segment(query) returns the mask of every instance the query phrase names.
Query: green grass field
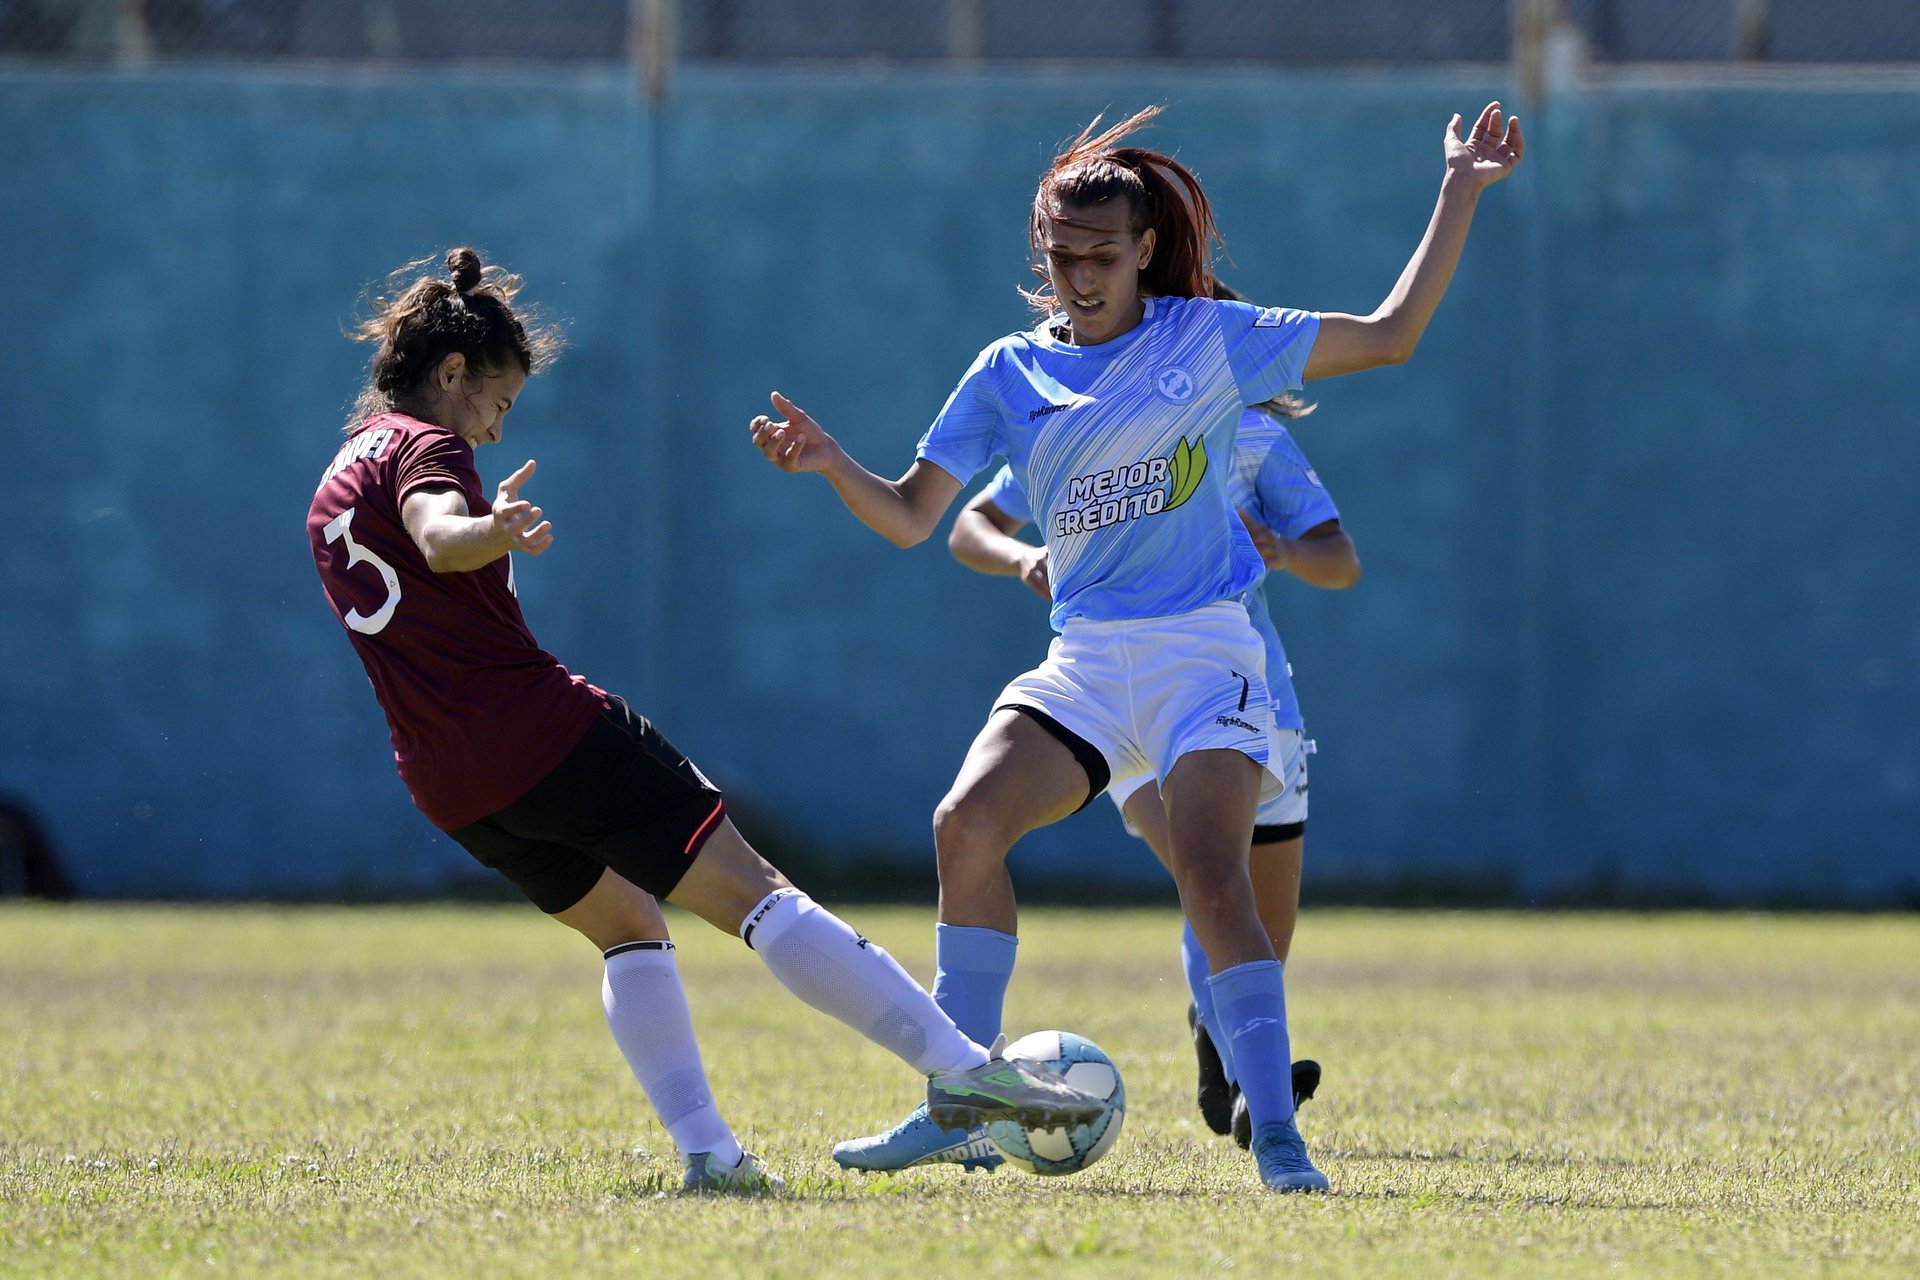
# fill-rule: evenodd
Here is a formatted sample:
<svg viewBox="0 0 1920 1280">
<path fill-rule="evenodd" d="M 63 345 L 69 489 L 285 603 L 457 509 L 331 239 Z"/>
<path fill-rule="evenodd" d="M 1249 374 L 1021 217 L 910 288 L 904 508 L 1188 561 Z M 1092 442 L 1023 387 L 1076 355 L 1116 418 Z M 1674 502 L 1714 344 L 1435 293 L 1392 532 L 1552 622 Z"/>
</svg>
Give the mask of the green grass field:
<svg viewBox="0 0 1920 1280">
<path fill-rule="evenodd" d="M 588 946 L 527 908 L 215 909 L 0 907 L 0 1274 L 74 1277 L 112 1275 L 929 1277 L 991 1275 L 1633 1276 L 1920 1275 L 1920 918 L 1310 913 L 1288 973 L 1296 1053 L 1322 1059 L 1328 1075 L 1302 1126 L 1337 1195 L 1287 1199 L 1260 1192 L 1247 1156 L 1199 1124 L 1172 912 L 1028 913 L 1008 1021 L 1014 1031 L 1065 1025 L 1099 1040 L 1123 1067 L 1132 1103 L 1122 1140 L 1107 1161 L 1075 1179 L 928 1170 L 883 1179 L 843 1175 L 826 1156 L 833 1140 L 891 1124 L 918 1096 L 917 1079 L 877 1049 L 790 999 L 739 943 L 678 916 L 681 961 L 719 1100 L 736 1127 L 794 1186 L 780 1200 L 683 1200 L 672 1150 L 607 1035 L 598 1006 L 598 960 Z M 845 915 L 924 979 L 930 974 L 931 910 L 848 908 Z"/>
</svg>

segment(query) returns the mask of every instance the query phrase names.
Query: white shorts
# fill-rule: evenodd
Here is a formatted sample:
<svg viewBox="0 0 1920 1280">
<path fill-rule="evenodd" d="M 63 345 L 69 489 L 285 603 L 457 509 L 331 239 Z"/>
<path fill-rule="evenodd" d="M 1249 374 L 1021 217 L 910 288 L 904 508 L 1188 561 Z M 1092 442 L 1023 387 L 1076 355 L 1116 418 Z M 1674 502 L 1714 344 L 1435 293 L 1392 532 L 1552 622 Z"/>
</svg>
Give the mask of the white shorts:
<svg viewBox="0 0 1920 1280">
<path fill-rule="evenodd" d="M 1118 621 L 1069 620 L 1041 665 L 1010 682 L 993 706 L 1034 709 L 1086 742 L 1103 757 L 1114 785 L 1165 779 L 1182 754 L 1209 749 L 1237 749 L 1267 769 L 1261 801 L 1287 793 L 1285 779 L 1273 770 L 1284 767 L 1284 753 L 1276 743 L 1265 675 L 1265 645 L 1240 602 L 1223 600 L 1180 616 Z"/>
<path fill-rule="evenodd" d="M 1318 746 L 1298 729 L 1275 729 L 1274 735 L 1277 757 L 1282 763 L 1281 775 L 1283 790 L 1263 800 L 1256 812 L 1256 843 L 1259 843 L 1259 828 L 1294 827 L 1305 823 L 1308 813 L 1308 756 L 1316 753 Z M 1108 786 L 1107 795 L 1121 814 L 1127 832 L 1138 838 L 1141 834 L 1126 817 L 1126 805 L 1139 790 L 1155 779 L 1143 774 Z"/>
</svg>

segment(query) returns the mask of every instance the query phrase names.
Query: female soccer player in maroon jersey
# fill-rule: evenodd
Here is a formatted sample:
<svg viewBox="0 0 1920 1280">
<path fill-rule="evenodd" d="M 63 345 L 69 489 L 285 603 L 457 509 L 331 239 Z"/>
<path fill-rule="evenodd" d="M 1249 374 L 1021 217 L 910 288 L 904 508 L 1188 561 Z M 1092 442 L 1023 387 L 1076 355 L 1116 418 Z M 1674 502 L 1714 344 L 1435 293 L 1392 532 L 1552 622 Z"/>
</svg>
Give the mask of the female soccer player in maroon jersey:
<svg viewBox="0 0 1920 1280">
<path fill-rule="evenodd" d="M 557 337 L 515 314 L 519 281 L 462 247 L 447 255 L 448 278 L 404 266 L 354 337 L 378 344 L 370 377 L 311 504 L 306 526 L 326 596 L 362 661 L 389 723 L 398 769 L 418 807 L 481 862 L 504 873 L 537 906 L 587 937 L 605 956 L 602 1001 L 613 1036 L 682 1155 L 685 1190 L 771 1190 L 781 1183 L 735 1140 L 708 1087 L 659 901 L 665 899 L 742 938 L 792 993 L 872 1039 L 929 1077 L 929 1108 L 944 1124 L 965 1128 L 996 1117 L 1049 1126 L 1092 1119 L 1101 1105 L 1043 1068 L 1002 1060 L 968 1038 L 894 960 L 798 890 L 746 843 L 727 818 L 722 794 L 646 720 L 620 699 L 571 674 L 535 642 L 517 604 L 509 555 L 541 556 L 554 544 L 552 525 L 520 492 L 536 471 L 530 459 L 486 496 L 474 467 L 473 448 L 497 441 L 526 381 L 557 353 Z"/>
</svg>

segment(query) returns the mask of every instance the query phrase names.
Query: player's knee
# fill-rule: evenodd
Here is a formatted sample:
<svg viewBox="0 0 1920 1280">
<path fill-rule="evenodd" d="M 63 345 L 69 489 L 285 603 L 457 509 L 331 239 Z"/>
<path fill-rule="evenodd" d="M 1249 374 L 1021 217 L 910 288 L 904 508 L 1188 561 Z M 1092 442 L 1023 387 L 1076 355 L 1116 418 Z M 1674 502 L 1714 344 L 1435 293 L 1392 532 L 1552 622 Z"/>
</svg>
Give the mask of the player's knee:
<svg viewBox="0 0 1920 1280">
<path fill-rule="evenodd" d="M 1004 859 L 1007 844 L 1003 842 L 1003 823 L 986 806 L 962 797 L 950 795 L 936 808 L 933 824 L 937 859 L 943 876 L 949 871 L 996 864 Z"/>
<path fill-rule="evenodd" d="M 594 922 L 581 932 L 603 953 L 613 948 L 634 942 L 651 941 L 664 938 L 666 932 L 656 912 L 645 912 L 617 913 Z"/>
<path fill-rule="evenodd" d="M 1244 875 L 1206 868 L 1189 868 L 1180 878 L 1179 888 L 1182 905 L 1191 919 L 1215 919 L 1224 920 L 1255 915 L 1251 892 Z"/>
<path fill-rule="evenodd" d="M 720 929 L 731 931 L 768 895 L 780 889 L 793 887 L 789 880 L 749 845 L 728 820 L 724 822 L 705 843 L 667 900 L 689 910 Z"/>
</svg>

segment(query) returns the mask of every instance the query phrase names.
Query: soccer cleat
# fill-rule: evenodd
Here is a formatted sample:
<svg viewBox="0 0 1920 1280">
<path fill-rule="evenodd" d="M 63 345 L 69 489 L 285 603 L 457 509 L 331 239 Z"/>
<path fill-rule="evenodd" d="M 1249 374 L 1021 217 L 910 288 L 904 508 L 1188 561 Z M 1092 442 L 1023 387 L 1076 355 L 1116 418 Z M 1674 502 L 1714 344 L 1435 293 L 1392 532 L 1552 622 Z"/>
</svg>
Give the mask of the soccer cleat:
<svg viewBox="0 0 1920 1280">
<path fill-rule="evenodd" d="M 775 1194 L 785 1189 L 784 1181 L 767 1169 L 763 1162 L 752 1153 L 744 1152 L 736 1165 L 724 1165 L 712 1152 L 684 1153 L 681 1158 L 684 1169 L 681 1191 L 685 1193 L 715 1193 L 753 1195 Z"/>
<path fill-rule="evenodd" d="M 1296 1110 L 1304 1102 L 1314 1097 L 1321 1079 L 1322 1069 L 1317 1060 L 1303 1059 L 1294 1062 L 1291 1067 L 1291 1077 L 1294 1105 Z"/>
<path fill-rule="evenodd" d="M 944 1132 L 930 1119 L 927 1106 L 920 1106 L 892 1130 L 880 1135 L 838 1143 L 832 1150 L 832 1158 L 844 1168 L 867 1172 L 892 1172 L 915 1167 L 954 1163 L 969 1171 L 977 1169 L 990 1172 L 1006 1162 L 987 1135 L 984 1125 L 974 1127 L 960 1134 Z"/>
<path fill-rule="evenodd" d="M 1197 1101 L 1203 1120 L 1215 1134 L 1225 1134 L 1230 1130 L 1235 1092 L 1227 1077 L 1221 1057 L 1204 1023 L 1199 1017 L 1196 1005 L 1190 1002 L 1187 1017 L 1198 1064 Z"/>
<path fill-rule="evenodd" d="M 969 1070 L 938 1073 L 929 1078 L 927 1111 L 933 1124 L 944 1130 L 970 1130 L 991 1121 L 1014 1121 L 1026 1127 L 1042 1129 L 1068 1128 L 1094 1121 L 1105 1111 L 1105 1102 L 1073 1087 L 1059 1074 L 1038 1062 L 1001 1057 L 1006 1040 L 1004 1035 L 995 1041 L 990 1060 Z"/>
<path fill-rule="evenodd" d="M 1294 1106 L 1297 1112 L 1300 1105 L 1314 1096 L 1321 1079 L 1321 1067 L 1315 1060 L 1304 1059 L 1292 1063 L 1292 1085 Z M 1252 1138 L 1251 1118 L 1246 1102 L 1236 1086 L 1233 1091 L 1232 1134 L 1237 1144 L 1244 1149 L 1250 1147 Z"/>
<path fill-rule="evenodd" d="M 1268 1189 L 1281 1193 L 1321 1192 L 1330 1190 L 1330 1182 L 1312 1163 L 1296 1126 L 1289 1120 L 1262 1133 L 1251 1145 L 1261 1179 Z"/>
</svg>

